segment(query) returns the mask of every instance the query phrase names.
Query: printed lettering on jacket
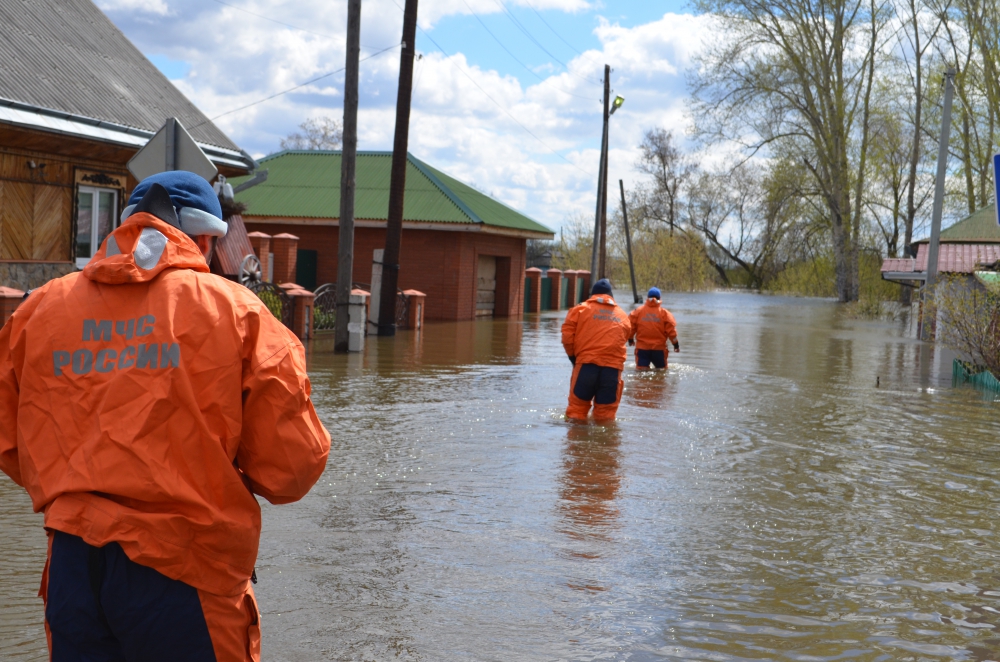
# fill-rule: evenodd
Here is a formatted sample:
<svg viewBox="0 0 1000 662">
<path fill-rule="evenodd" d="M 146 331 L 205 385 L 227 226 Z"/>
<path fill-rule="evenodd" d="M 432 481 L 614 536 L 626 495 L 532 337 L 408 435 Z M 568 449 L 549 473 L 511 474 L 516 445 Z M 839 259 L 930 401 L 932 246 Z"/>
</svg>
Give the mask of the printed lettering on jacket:
<svg viewBox="0 0 1000 662">
<path fill-rule="evenodd" d="M 68 370 L 77 375 L 84 375 L 92 372 L 109 373 L 115 370 L 138 369 L 155 370 L 180 367 L 180 348 L 178 343 L 146 342 L 127 346 L 119 350 L 100 346 L 53 351 L 53 368 L 55 376 L 62 376 Z M 81 340 L 85 343 L 113 343 L 113 334 L 128 340 L 153 334 L 156 317 L 146 314 L 136 319 L 122 320 L 83 320 Z"/>
</svg>

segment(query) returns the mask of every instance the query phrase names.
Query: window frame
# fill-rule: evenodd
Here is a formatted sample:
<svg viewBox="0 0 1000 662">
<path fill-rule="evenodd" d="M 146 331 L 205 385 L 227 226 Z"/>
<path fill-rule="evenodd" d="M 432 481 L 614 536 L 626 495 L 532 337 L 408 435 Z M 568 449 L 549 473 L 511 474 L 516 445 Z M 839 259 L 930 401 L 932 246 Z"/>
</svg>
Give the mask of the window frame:
<svg viewBox="0 0 1000 662">
<path fill-rule="evenodd" d="M 77 268 L 82 269 L 89 263 L 93 256 L 100 248 L 97 225 L 99 220 L 100 198 L 100 193 L 109 193 L 113 196 L 110 208 L 111 226 L 109 233 L 114 231 L 120 224 L 119 204 L 121 189 L 115 188 L 77 184 L 74 203 L 74 234 L 73 238 L 74 260 Z M 80 233 L 80 193 L 89 193 L 93 195 L 93 199 L 90 223 L 90 257 L 80 257 L 76 255 L 77 239 Z"/>
</svg>

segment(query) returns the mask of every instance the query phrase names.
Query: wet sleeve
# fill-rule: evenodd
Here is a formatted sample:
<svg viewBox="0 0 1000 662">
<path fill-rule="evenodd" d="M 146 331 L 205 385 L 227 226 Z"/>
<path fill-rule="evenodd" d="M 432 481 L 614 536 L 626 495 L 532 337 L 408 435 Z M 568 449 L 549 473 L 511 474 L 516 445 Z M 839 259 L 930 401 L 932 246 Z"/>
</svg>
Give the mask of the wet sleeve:
<svg viewBox="0 0 1000 662">
<path fill-rule="evenodd" d="M 674 316 L 668 311 L 664 311 L 664 330 L 666 335 L 672 343 L 677 342 L 676 323 Z"/>
<path fill-rule="evenodd" d="M 562 343 L 568 356 L 574 356 L 575 348 L 575 341 L 577 321 L 579 316 L 578 307 L 574 307 L 568 312 L 565 320 L 562 326 Z"/>
<path fill-rule="evenodd" d="M 319 420 L 310 398 L 311 388 L 307 373 L 303 346 L 278 321 L 267 315 L 259 315 L 260 330 L 252 341 L 251 356 L 243 382 L 243 424 L 241 442 L 237 455 L 238 466 L 250 483 L 253 492 L 276 504 L 293 502 L 302 498 L 316 482 L 324 469 L 330 448 L 330 436 Z"/>
<path fill-rule="evenodd" d="M 23 486 L 19 464 L 17 445 L 17 422 L 19 390 L 11 348 L 13 323 L 9 320 L 0 331 L 0 469 L 19 485 Z"/>
<path fill-rule="evenodd" d="M 627 336 L 627 340 L 631 340 L 636 334 L 638 325 L 638 309 L 634 309 L 628 316 L 629 330 Z"/>
</svg>

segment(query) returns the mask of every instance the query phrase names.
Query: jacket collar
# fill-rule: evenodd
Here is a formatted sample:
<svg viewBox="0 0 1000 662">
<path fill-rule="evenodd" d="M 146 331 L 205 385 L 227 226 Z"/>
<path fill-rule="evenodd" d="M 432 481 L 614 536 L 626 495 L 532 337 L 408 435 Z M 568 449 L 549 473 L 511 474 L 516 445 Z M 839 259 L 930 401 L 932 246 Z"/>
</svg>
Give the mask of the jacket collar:
<svg viewBox="0 0 1000 662">
<path fill-rule="evenodd" d="M 109 284 L 150 282 L 163 271 L 169 269 L 190 269 L 201 272 L 209 272 L 209 268 L 200 250 L 193 240 L 177 228 L 144 211 L 130 216 L 106 238 L 102 245 L 83 271 L 85 277 L 94 281 Z"/>
</svg>

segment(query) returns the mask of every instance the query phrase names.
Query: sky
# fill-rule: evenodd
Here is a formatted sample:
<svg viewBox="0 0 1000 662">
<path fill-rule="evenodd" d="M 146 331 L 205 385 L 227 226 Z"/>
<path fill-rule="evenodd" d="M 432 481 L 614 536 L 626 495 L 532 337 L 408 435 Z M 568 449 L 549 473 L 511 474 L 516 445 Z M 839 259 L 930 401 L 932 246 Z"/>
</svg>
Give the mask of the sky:
<svg viewBox="0 0 1000 662">
<path fill-rule="evenodd" d="M 683 137 L 689 123 L 686 114 L 686 71 L 712 35 L 708 18 L 695 15 L 684 0 L 421 0 L 408 150 L 417 157 L 516 208 L 556 231 L 571 217 L 594 217 L 601 130 L 602 75 L 605 62 L 612 67 L 611 88 L 627 100 L 610 121 L 609 198 L 622 178 L 628 190 L 642 178 L 635 168 L 644 131 L 659 126 Z M 307 119 L 322 116 L 342 118 L 343 73 L 337 73 L 266 101 L 261 100 L 344 67 L 347 0 L 96 0 L 101 9 L 168 78 L 239 145 L 257 158 L 280 150 L 280 141 Z M 403 0 L 363 0 L 362 18 L 358 149 L 392 150 Z"/>
</svg>

